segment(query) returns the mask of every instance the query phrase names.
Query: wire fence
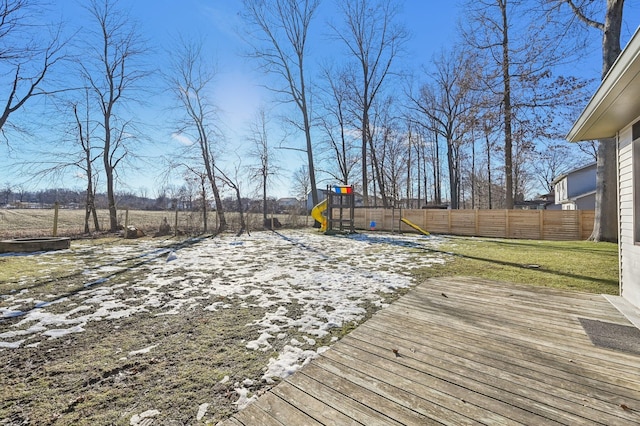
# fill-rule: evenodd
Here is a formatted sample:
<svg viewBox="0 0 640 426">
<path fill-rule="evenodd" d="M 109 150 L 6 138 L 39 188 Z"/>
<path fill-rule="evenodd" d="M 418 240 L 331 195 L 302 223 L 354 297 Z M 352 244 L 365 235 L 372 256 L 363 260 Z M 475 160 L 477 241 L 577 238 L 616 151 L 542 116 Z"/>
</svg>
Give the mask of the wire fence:
<svg viewBox="0 0 640 426">
<path fill-rule="evenodd" d="M 78 209 L 58 209 L 51 208 L 47 209 L 0 209 L 0 239 L 51 236 L 65 236 L 72 237 L 85 235 L 85 211 Z M 117 217 L 120 229 L 128 225 L 140 230 L 147 235 L 153 235 L 158 232 L 165 219 L 171 228 L 171 233 L 177 233 L 187 235 L 197 235 L 205 233 L 203 212 L 183 211 L 153 211 L 120 209 Z M 275 226 L 291 227 L 312 226 L 314 220 L 304 215 L 290 214 L 275 214 L 269 216 L 269 221 L 273 220 Z M 249 231 L 261 229 L 265 227 L 262 214 L 252 213 L 246 213 L 245 220 Z M 226 212 L 225 217 L 230 231 L 240 231 L 240 214 L 235 212 Z M 104 231 L 109 229 L 109 213 L 106 209 L 97 211 L 99 230 Z M 218 225 L 216 211 L 207 213 L 207 232 L 214 232 Z M 92 217 L 89 223 L 91 234 L 96 233 Z"/>
</svg>

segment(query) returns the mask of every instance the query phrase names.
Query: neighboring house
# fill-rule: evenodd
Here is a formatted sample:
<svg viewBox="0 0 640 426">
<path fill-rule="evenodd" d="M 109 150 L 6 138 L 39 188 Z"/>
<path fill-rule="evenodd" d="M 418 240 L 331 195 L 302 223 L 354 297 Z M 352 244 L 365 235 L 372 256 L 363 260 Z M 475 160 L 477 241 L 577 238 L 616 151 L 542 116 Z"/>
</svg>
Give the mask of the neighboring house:
<svg viewBox="0 0 640 426">
<path fill-rule="evenodd" d="M 596 171 L 596 162 L 592 163 L 570 171 L 557 177 L 553 182 L 555 194 L 555 203 L 561 205 L 562 210 L 591 210 L 595 209 Z"/>
<path fill-rule="evenodd" d="M 567 136 L 568 140 L 573 142 L 609 138 L 616 138 L 618 165 L 617 181 L 619 190 L 618 211 L 620 275 L 620 294 L 636 308 L 640 308 L 640 34 L 637 30 L 606 76 Z"/>
<path fill-rule="evenodd" d="M 327 195 L 327 190 L 325 189 L 317 189 L 317 196 L 318 202 L 321 202 L 327 198 L 326 193 Z M 307 198 L 306 205 L 307 211 L 311 211 L 312 210 L 314 206 L 312 198 L 312 192 L 307 193 Z"/>
<path fill-rule="evenodd" d="M 514 209 L 527 210 L 536 210 L 555 209 L 559 209 L 562 207 L 560 205 L 554 204 L 555 200 L 555 196 L 554 193 L 550 193 L 546 194 L 543 194 L 532 200 L 515 201 L 514 205 Z"/>
</svg>

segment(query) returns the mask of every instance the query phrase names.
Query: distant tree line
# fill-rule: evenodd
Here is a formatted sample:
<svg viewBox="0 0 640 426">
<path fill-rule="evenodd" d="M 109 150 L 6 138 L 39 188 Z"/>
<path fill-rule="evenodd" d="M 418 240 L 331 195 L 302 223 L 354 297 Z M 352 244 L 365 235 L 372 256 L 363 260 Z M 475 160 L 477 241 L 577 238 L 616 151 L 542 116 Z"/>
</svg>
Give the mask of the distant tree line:
<svg viewBox="0 0 640 426">
<path fill-rule="evenodd" d="M 14 187 L 6 183 L 0 190 L 0 208 L 52 208 L 57 202 L 60 207 L 80 209 L 84 208 L 85 194 L 83 190 L 71 190 L 63 188 L 29 191 L 19 186 Z M 197 211 L 202 210 L 202 199 L 195 195 L 179 189 L 178 191 L 161 191 L 156 197 L 152 198 L 125 192 L 116 194 L 116 198 L 118 207 L 136 210 L 166 210 Z M 266 210 L 267 214 L 296 213 L 304 213 L 304 202 L 300 201 L 294 204 L 281 202 L 277 199 L 268 196 L 266 206 L 261 199 L 242 198 L 242 204 L 243 212 L 262 214 Z M 225 211 L 238 212 L 237 200 L 232 197 L 225 197 L 220 201 Z M 97 209 L 108 209 L 108 198 L 106 193 L 96 193 L 95 198 L 95 205 Z"/>
</svg>

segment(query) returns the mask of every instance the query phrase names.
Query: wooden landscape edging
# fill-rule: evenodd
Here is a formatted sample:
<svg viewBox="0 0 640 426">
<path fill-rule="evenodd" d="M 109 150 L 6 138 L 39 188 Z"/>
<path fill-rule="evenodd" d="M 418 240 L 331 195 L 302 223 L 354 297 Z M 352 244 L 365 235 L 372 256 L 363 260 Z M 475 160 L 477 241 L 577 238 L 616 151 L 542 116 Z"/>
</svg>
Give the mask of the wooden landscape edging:
<svg viewBox="0 0 640 426">
<path fill-rule="evenodd" d="M 586 240 L 593 230 L 594 210 L 487 210 L 401 209 L 363 208 L 356 208 L 354 213 L 355 217 L 355 228 L 360 229 L 370 229 L 371 222 L 375 222 L 375 230 L 392 232 L 399 231 L 414 232 L 410 227 L 400 222 L 400 218 L 405 218 L 431 233 L 467 236 L 546 240 Z"/>
</svg>

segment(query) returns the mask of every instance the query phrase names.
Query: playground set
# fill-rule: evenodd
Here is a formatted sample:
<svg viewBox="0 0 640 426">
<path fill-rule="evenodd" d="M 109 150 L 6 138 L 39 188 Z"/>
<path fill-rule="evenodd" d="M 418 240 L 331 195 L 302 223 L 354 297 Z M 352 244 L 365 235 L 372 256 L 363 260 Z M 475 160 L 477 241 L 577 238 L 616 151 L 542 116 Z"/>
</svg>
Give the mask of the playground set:
<svg viewBox="0 0 640 426">
<path fill-rule="evenodd" d="M 311 215 L 316 221 L 320 223 L 320 231 L 330 234 L 333 233 L 355 233 L 354 222 L 354 214 L 355 200 L 353 186 L 349 185 L 327 185 L 326 198 L 312 209 Z"/>
<path fill-rule="evenodd" d="M 355 194 L 352 185 L 327 185 L 326 198 L 315 206 L 311 211 L 311 215 L 316 222 L 320 223 L 320 231 L 327 234 L 340 233 L 355 233 L 354 220 Z M 418 232 L 428 236 L 430 233 L 407 219 L 401 217 L 400 221 L 404 223 Z M 375 222 L 371 222 L 371 230 L 375 229 Z"/>
</svg>

